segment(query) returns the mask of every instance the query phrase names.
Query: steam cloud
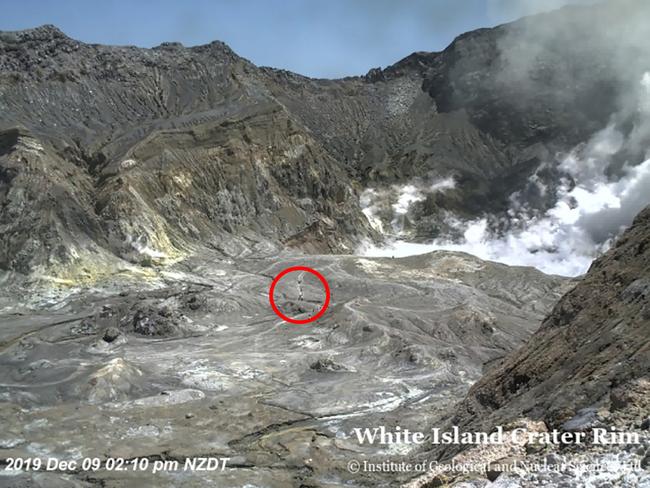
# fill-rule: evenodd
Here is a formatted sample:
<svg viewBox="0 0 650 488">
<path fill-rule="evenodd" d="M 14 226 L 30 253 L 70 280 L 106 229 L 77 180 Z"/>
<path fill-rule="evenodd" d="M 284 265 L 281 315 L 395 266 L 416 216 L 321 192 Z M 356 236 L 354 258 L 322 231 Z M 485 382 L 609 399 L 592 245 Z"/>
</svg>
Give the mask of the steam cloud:
<svg viewBox="0 0 650 488">
<path fill-rule="evenodd" d="M 511 196 L 511 207 L 506 218 L 509 230 L 504 236 L 492 231 L 487 218 L 462 222 L 449 215 L 446 222 L 462 232 L 463 238 L 459 243 L 448 239 L 437 239 L 428 245 L 395 240 L 385 247 L 367 246 L 359 252 L 368 256 L 390 256 L 399 257 L 439 250 L 463 251 L 485 259 L 512 265 L 533 266 L 547 273 L 574 276 L 586 272 L 593 259 L 606 250 L 640 210 L 650 203 L 650 153 L 646 148 L 643 162 L 633 165 L 626 161 L 616 172 L 616 155 L 638 153 L 650 133 L 650 72 L 645 72 L 640 80 L 636 111 L 636 122 L 626 137 L 617 127 L 624 114 L 616 114 L 608 126 L 594 135 L 586 144 L 579 145 L 561 160 L 558 168 L 564 176 L 557 189 L 556 205 L 540 217 L 519 200 L 517 192 Z M 392 207 L 396 217 L 406 214 L 411 203 L 422 199 L 422 192 L 412 185 L 392 189 L 399 195 Z M 364 211 L 376 218 L 377 197 L 382 196 L 373 189 L 374 203 L 370 206 L 366 205 Z M 548 190 L 538 179 L 536 173 L 529 178 L 542 193 Z M 454 187 L 444 183 L 441 188 Z M 367 199 L 361 202 L 367 204 L 373 199 Z"/>
<path fill-rule="evenodd" d="M 413 203 L 425 200 L 427 195 L 455 188 L 455 180 L 451 177 L 427 181 L 417 178 L 405 186 L 393 185 L 389 188 L 379 189 L 367 188 L 360 197 L 360 203 L 364 213 L 373 227 L 383 233 L 399 235 L 403 234 L 405 219 L 410 207 Z M 390 228 L 385 228 L 384 224 L 385 220 L 390 220 L 391 224 Z"/>
<path fill-rule="evenodd" d="M 371 256 L 404 256 L 442 249 L 468 252 L 482 258 L 514 265 L 534 266 L 548 273 L 573 276 L 585 273 L 593 259 L 606 250 L 640 210 L 650 203 L 650 53 L 647 41 L 650 37 L 650 2 L 643 0 L 608 0 L 586 9 L 593 0 L 553 1 L 530 0 L 515 2 L 508 0 L 490 0 L 490 7 L 496 9 L 524 8 L 521 14 L 566 4 L 574 4 L 556 13 L 524 18 L 505 30 L 498 42 L 501 69 L 495 80 L 485 82 L 515 88 L 521 97 L 550 97 L 557 107 L 577 106 L 587 123 L 593 119 L 589 114 L 611 113 L 608 124 L 587 141 L 565 154 L 543 163 L 529 179 L 528 184 L 537 186 L 540 195 L 549 197 L 545 201 L 555 202 L 552 208 L 537 208 L 525 199 L 525 188 L 510 195 L 510 207 L 506 215 L 485 215 L 475 220 L 462 221 L 448 213 L 442 227 L 453 231 L 427 244 L 399 241 L 407 236 L 404 225 L 413 204 L 423 199 L 425 194 L 420 183 L 365 193 L 361 203 L 369 217 L 390 239 L 386 247 L 367 246 L 358 252 Z M 605 87 L 602 98 L 581 99 L 587 89 L 594 86 Z M 543 177 L 545 169 L 561 176 L 559 181 L 550 182 Z M 391 223 L 392 229 L 381 229 L 381 221 Z M 566 50 L 567 56 L 555 55 Z"/>
</svg>

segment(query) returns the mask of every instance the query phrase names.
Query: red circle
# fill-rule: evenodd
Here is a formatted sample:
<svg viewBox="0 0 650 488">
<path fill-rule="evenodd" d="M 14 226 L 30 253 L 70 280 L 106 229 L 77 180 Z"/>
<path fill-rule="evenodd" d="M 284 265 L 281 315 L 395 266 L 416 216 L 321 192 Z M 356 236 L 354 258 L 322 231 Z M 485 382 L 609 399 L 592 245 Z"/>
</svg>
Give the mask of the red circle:
<svg viewBox="0 0 650 488">
<path fill-rule="evenodd" d="M 296 324 L 304 324 L 312 322 L 318 319 L 325 313 L 330 301 L 330 289 L 327 281 L 321 273 L 311 268 L 304 266 L 294 266 L 286 269 L 281 272 L 273 279 L 269 292 L 269 298 L 272 309 L 279 317 L 285 321 Z M 312 274 L 318 278 L 323 285 L 325 292 L 325 300 L 321 310 L 313 316 L 306 319 L 294 319 L 283 314 L 275 304 L 274 295 L 275 288 L 280 279 L 286 275 L 295 271 L 304 271 Z"/>
</svg>

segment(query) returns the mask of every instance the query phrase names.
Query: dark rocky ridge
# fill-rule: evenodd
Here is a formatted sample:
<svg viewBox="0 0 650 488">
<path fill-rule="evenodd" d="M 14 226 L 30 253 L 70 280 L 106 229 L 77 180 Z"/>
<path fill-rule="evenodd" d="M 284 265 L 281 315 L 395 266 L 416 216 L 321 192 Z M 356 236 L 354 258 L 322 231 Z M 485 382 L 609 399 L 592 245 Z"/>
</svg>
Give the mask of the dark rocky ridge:
<svg viewBox="0 0 650 488">
<path fill-rule="evenodd" d="M 463 433 L 494 432 L 498 426 L 505 431 L 504 442 L 473 445 L 443 444 L 426 447 L 419 455 L 422 459 L 438 459 L 441 464 L 511 466 L 516 462 L 520 468 L 509 471 L 499 467 L 487 472 L 434 469 L 423 475 L 411 476 L 403 488 L 428 488 L 436 486 L 452 486 L 483 487 L 499 478 L 500 486 L 599 486 L 645 486 L 648 481 L 647 462 L 650 451 L 649 425 L 650 395 L 650 205 L 637 216 L 632 225 L 606 254 L 594 261 L 587 274 L 559 300 L 538 329 L 521 348 L 489 364 L 482 378 L 472 385 L 464 399 L 447 410 L 444 420 L 430 424 L 444 433 L 456 428 Z M 516 443 L 511 441 L 508 432 L 516 428 L 536 432 L 581 433 L 584 437 L 582 443 L 568 442 L 555 443 L 527 441 Z M 638 441 L 602 443 L 594 441 L 592 428 L 638 436 Z M 605 468 L 596 472 L 574 468 L 593 462 Z M 560 469 L 527 469 L 522 466 L 538 466 L 544 464 L 564 466 Z M 627 470 L 625 462 L 640 462 L 643 469 Z"/>
<path fill-rule="evenodd" d="M 593 263 L 585 278 L 560 300 L 538 330 L 523 347 L 508 357 L 473 386 L 450 422 L 468 431 L 476 428 L 489 430 L 493 425 L 502 425 L 520 417 L 544 420 L 549 427 L 559 428 L 583 409 L 605 406 L 614 410 L 630 406 L 640 379 L 646 381 L 646 388 L 641 395 L 648 399 L 647 380 L 650 368 L 650 206 L 635 218 L 631 228 L 623 234 L 614 248 Z M 637 412 L 635 421 L 647 414 L 647 410 Z"/>
<path fill-rule="evenodd" d="M 2 269 L 25 273 L 55 269 L 57 274 L 79 276 L 79 268 L 100 262 L 111 268 L 118 257 L 135 263 L 183 257 L 198 245 L 213 247 L 231 255 L 288 242 L 309 251 L 338 252 L 353 249 L 362 239 L 375 237 L 358 206 L 358 192 L 361 187 L 454 175 L 458 188 L 415 205 L 413 225 L 419 237 L 433 237 L 443 209 L 467 217 L 506 210 L 510 193 L 521 188 L 542 160 L 553 159 L 553 154 L 585 139 L 605 124 L 633 80 L 620 72 L 620 50 L 629 46 L 594 44 L 593 25 L 615 11 L 615 21 L 607 23 L 613 40 L 622 29 L 637 25 L 645 2 L 626 1 L 635 11 L 611 3 L 600 7 L 576 7 L 462 35 L 441 53 L 415 53 L 388 68 L 341 80 L 315 80 L 281 70 L 258 68 L 219 42 L 188 48 L 170 42 L 152 49 L 91 45 L 72 40 L 53 26 L 0 34 L 1 215 Z M 504 77 L 518 52 L 532 45 L 539 49 L 533 66 Z M 553 191 L 537 206 L 553 204 Z M 559 33 L 549 41 L 545 33 L 557 28 Z M 551 172 L 548 183 L 552 191 L 556 176 Z M 569 27 L 582 35 L 570 37 Z"/>
</svg>

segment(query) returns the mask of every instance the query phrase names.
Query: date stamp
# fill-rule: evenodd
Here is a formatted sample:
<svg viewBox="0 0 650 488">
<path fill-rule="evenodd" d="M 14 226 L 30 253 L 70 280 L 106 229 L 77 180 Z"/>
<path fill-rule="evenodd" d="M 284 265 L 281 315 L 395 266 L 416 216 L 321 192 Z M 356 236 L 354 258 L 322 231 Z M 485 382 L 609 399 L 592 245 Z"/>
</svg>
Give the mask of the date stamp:
<svg viewBox="0 0 650 488">
<path fill-rule="evenodd" d="M 230 458 L 224 457 L 194 457 L 181 460 L 150 459 L 145 457 L 133 458 L 110 457 L 106 458 L 92 457 L 86 457 L 79 459 L 65 460 L 52 457 L 47 458 L 29 457 L 10 457 L 1 461 L 4 471 L 24 472 L 35 471 L 66 472 L 70 473 L 100 471 L 147 471 L 153 473 L 177 471 L 208 471 L 212 472 L 223 471 L 227 469 Z"/>
</svg>

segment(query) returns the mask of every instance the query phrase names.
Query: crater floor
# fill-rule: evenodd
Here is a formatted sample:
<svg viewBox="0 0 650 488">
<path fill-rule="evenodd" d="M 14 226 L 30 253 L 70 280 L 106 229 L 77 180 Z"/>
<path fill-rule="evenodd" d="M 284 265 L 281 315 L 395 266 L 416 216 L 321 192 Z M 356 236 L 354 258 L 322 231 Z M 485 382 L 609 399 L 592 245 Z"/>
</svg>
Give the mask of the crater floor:
<svg viewBox="0 0 650 488">
<path fill-rule="evenodd" d="M 4 463 L 11 457 L 55 457 L 62 460 L 117 457 L 179 460 L 203 456 L 230 457 L 225 472 L 170 471 L 153 474 L 149 471 L 1 472 L 0 486 L 134 486 L 155 480 L 157 486 L 300 486 L 391 486 L 396 480 L 383 473 L 350 474 L 346 467 L 349 459 L 366 456 L 374 460 L 408 458 L 411 445 L 394 445 L 389 448 L 358 443 L 351 429 L 387 425 L 421 430 L 436 423 L 487 367 L 524 342 L 572 282 L 528 268 L 519 268 L 483 261 L 463 253 L 439 252 L 402 259 L 291 255 L 225 261 L 205 253 L 168 268 L 153 269 L 148 278 L 118 278 L 112 283 L 85 289 L 40 289 L 18 295 L 18 288 L 5 288 L 0 319 L 0 456 Z M 323 274 L 331 287 L 331 303 L 323 318 L 305 326 L 286 323 L 272 312 L 267 294 L 272 280 L 281 270 L 294 265 L 310 266 Z M 275 296 L 282 311 L 298 318 L 308 317 L 323 301 L 323 287 L 313 276 L 293 273 L 279 282 Z"/>
</svg>

